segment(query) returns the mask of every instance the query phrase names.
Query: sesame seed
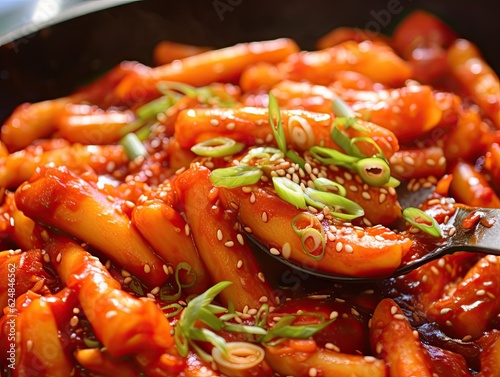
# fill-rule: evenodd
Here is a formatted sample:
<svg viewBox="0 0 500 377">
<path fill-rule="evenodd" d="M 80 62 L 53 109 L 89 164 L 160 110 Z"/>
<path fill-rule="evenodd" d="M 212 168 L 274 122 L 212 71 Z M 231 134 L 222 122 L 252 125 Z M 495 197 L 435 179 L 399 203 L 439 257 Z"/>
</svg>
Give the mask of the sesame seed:
<svg viewBox="0 0 500 377">
<path fill-rule="evenodd" d="M 340 314 L 336 311 L 332 311 L 330 314 L 329 318 L 332 319 L 336 319 L 339 315 Z"/>
<path fill-rule="evenodd" d="M 268 219 L 268 217 L 267 212 L 263 212 L 261 216 L 262 221 L 265 223 L 267 223 Z"/>
<path fill-rule="evenodd" d="M 75 327 L 78 325 L 79 320 L 77 316 L 73 316 L 70 320 L 70 326 Z"/>
<path fill-rule="evenodd" d="M 263 303 L 268 302 L 268 298 L 267 296 L 263 296 L 259 298 L 259 302 Z"/>
<path fill-rule="evenodd" d="M 26 347 L 28 352 L 30 352 L 32 350 L 33 346 L 33 341 L 30 339 L 29 338 L 26 342 Z"/>
<path fill-rule="evenodd" d="M 124 285 L 125 284 L 126 285 L 130 283 L 132 281 L 132 277 L 130 276 L 129 276 L 127 277 L 123 280 Z"/>
<path fill-rule="evenodd" d="M 309 377 L 316 377 L 317 375 L 317 369 L 313 367 L 310 368 L 308 373 Z"/>
<path fill-rule="evenodd" d="M 325 346 L 325 348 L 338 352 L 340 352 L 340 348 L 332 343 L 326 343 Z"/>
<path fill-rule="evenodd" d="M 162 267 L 165 274 L 168 275 L 169 275 L 168 266 L 164 264 Z"/>
<path fill-rule="evenodd" d="M 381 241 L 381 242 L 385 241 L 384 237 L 380 236 L 381 235 L 377 235 L 374 237 L 377 241 Z"/>
<path fill-rule="evenodd" d="M 396 319 L 402 320 L 406 318 L 405 317 L 403 314 L 395 314 L 394 317 Z"/>
<path fill-rule="evenodd" d="M 260 271 L 257 275 L 257 276 L 262 283 L 266 282 L 265 281 L 265 277 L 263 273 L 261 272 Z"/>
<path fill-rule="evenodd" d="M 446 161 L 446 160 L 445 156 L 441 156 L 438 161 L 438 163 L 437 161 L 438 165 L 441 165 L 439 166 L 445 165 Z"/>
<path fill-rule="evenodd" d="M 185 235 L 189 237 L 190 235 L 190 229 L 189 224 L 185 224 L 184 231 L 185 229 Z"/>
<path fill-rule="evenodd" d="M 371 200 L 371 196 L 367 191 L 363 191 L 362 193 L 362 197 L 367 200 Z"/>
<path fill-rule="evenodd" d="M 236 266 L 238 270 L 239 269 L 242 267 L 243 263 L 244 262 L 240 259 L 240 261 L 239 259 Z"/>
<path fill-rule="evenodd" d="M 352 308 L 351 309 L 351 314 L 352 314 L 357 317 L 361 315 L 360 314 L 356 309 Z"/>
<path fill-rule="evenodd" d="M 437 263 L 440 268 L 443 268 L 444 267 L 446 262 L 445 261 L 444 259 L 439 259 Z"/>
<path fill-rule="evenodd" d="M 396 306 L 392 306 L 390 310 L 391 314 L 393 315 L 397 313 L 398 309 Z"/>
<path fill-rule="evenodd" d="M 145 264 L 144 267 L 144 271 L 146 274 L 150 273 L 151 269 L 149 265 L 150 264 Z"/>
<path fill-rule="evenodd" d="M 378 342 L 376 346 L 376 349 L 375 350 L 377 354 L 378 354 L 382 353 L 383 349 L 383 344 L 379 342 Z"/>
<path fill-rule="evenodd" d="M 478 296 L 484 296 L 486 293 L 487 292 L 483 289 L 481 289 L 477 291 L 476 294 Z"/>
<path fill-rule="evenodd" d="M 116 316 L 118 314 L 115 310 L 112 310 L 108 311 L 105 315 L 106 319 L 111 319 L 111 318 Z"/>
<path fill-rule="evenodd" d="M 353 178 L 351 174 L 347 172 L 344 172 L 344 176 L 346 180 L 352 180 Z"/>
<path fill-rule="evenodd" d="M 45 254 L 43 257 L 43 259 L 46 263 L 50 263 L 50 258 L 49 254 Z"/>
<path fill-rule="evenodd" d="M 210 121 L 209 121 L 211 125 L 215 127 L 219 125 L 219 121 L 216 119 L 210 119 Z"/>
<path fill-rule="evenodd" d="M 223 244 L 227 247 L 233 247 L 234 245 L 234 241 L 228 241 Z"/>
<path fill-rule="evenodd" d="M 444 308 L 442 309 L 441 309 L 440 313 L 441 315 L 445 315 L 453 310 L 450 308 Z"/>
<path fill-rule="evenodd" d="M 255 203 L 256 199 L 256 197 L 254 193 L 252 191 L 252 193 L 249 200 L 251 204 Z"/>
<path fill-rule="evenodd" d="M 376 358 L 372 356 L 364 356 L 364 360 L 367 362 L 375 362 L 376 360 Z"/>
<path fill-rule="evenodd" d="M 396 190 L 392 187 L 388 187 L 388 191 L 390 195 L 395 196 L 396 194 Z"/>
<path fill-rule="evenodd" d="M 472 336 L 471 335 L 467 335 L 463 337 L 462 340 L 462 341 L 467 342 L 471 340 L 472 338 Z"/>
<path fill-rule="evenodd" d="M 272 255 L 280 255 L 280 251 L 277 249 L 273 247 L 271 248 L 269 249 L 271 250 L 269 250 Z"/>
<path fill-rule="evenodd" d="M 350 185 L 349 187 L 350 191 L 355 192 L 359 191 L 358 190 L 358 187 L 355 185 Z"/>
<path fill-rule="evenodd" d="M 451 227 L 448 234 L 450 237 L 454 235 L 456 233 L 456 229 L 455 227 Z"/>
<path fill-rule="evenodd" d="M 348 245 L 345 245 L 344 249 L 347 253 L 351 253 L 353 252 L 353 248 L 352 246 L 347 244 Z"/>
<path fill-rule="evenodd" d="M 253 315 L 257 314 L 257 309 L 253 308 L 251 309 L 249 309 L 248 312 L 249 315 Z"/>
<path fill-rule="evenodd" d="M 238 233 L 236 237 L 238 242 L 240 245 L 244 245 L 244 238 L 242 234 Z"/>
<path fill-rule="evenodd" d="M 439 275 L 439 271 L 435 266 L 431 266 L 431 270 L 435 275 Z"/>
<path fill-rule="evenodd" d="M 338 176 L 334 178 L 336 179 L 335 180 L 341 185 L 344 185 L 345 184 L 345 180 L 342 177 Z"/>
<path fill-rule="evenodd" d="M 234 130 L 236 126 L 234 122 L 230 122 L 232 123 L 228 123 L 226 126 L 226 129 L 229 130 Z"/>
<path fill-rule="evenodd" d="M 382 193 L 380 193 L 379 198 L 379 203 L 382 204 L 386 199 L 386 194 Z"/>
<path fill-rule="evenodd" d="M 444 323 L 449 327 L 453 326 L 452 325 L 452 322 L 448 320 Z"/>
<path fill-rule="evenodd" d="M 223 234 L 221 230 L 219 228 L 217 231 L 217 239 L 220 241 L 222 241 L 223 237 Z"/>
<path fill-rule="evenodd" d="M 341 252 L 343 248 L 343 243 L 339 241 L 339 243 L 338 241 L 335 247 L 337 252 Z"/>
<path fill-rule="evenodd" d="M 250 227 L 246 226 L 243 228 L 246 233 L 252 233 L 252 229 Z"/>
<path fill-rule="evenodd" d="M 410 156 L 404 156 L 403 159 L 404 162 L 409 165 L 415 165 L 415 163 L 414 159 Z"/>
</svg>

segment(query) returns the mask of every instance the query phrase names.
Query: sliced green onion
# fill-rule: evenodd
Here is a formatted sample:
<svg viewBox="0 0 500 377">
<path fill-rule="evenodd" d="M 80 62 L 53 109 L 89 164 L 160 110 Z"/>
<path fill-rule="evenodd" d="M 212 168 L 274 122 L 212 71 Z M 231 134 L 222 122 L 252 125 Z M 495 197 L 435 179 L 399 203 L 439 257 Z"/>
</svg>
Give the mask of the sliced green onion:
<svg viewBox="0 0 500 377">
<path fill-rule="evenodd" d="M 222 186 L 231 188 L 249 185 L 257 183 L 260 179 L 263 174 L 261 169 L 259 167 L 243 165 L 233 166 L 235 167 L 222 168 L 216 169 L 211 172 L 210 179 L 214 186 L 220 187 Z"/>
<path fill-rule="evenodd" d="M 168 95 L 166 95 L 158 98 L 143 105 L 136 110 L 136 114 L 139 118 L 144 120 L 155 117 L 160 113 L 163 113 L 175 103 L 175 99 Z"/>
<path fill-rule="evenodd" d="M 98 340 L 87 338 L 89 337 L 84 337 L 83 340 L 84 344 L 89 348 L 96 348 L 100 347 L 100 343 Z"/>
<path fill-rule="evenodd" d="M 292 228 L 297 235 L 301 237 L 308 229 L 313 228 L 317 230 L 321 233 L 323 233 L 323 227 L 318 218 L 311 214 L 306 212 L 304 212 L 297 215 L 292 219 L 291 224 Z"/>
<path fill-rule="evenodd" d="M 287 178 L 283 177 L 273 177 L 272 179 L 274 187 L 278 196 L 285 201 L 297 207 L 298 208 L 305 209 L 307 208 L 305 198 L 301 186 Z"/>
<path fill-rule="evenodd" d="M 344 197 L 347 195 L 347 191 L 344 186 L 327 178 L 317 178 L 314 182 L 315 188 L 320 191 L 331 192 L 332 192 L 339 195 Z"/>
<path fill-rule="evenodd" d="M 397 187 L 402 183 L 397 179 L 391 176 L 389 180 L 386 184 L 385 186 L 390 187 L 396 188 Z"/>
<path fill-rule="evenodd" d="M 258 147 L 249 150 L 247 154 L 241 159 L 240 163 L 245 164 L 249 164 L 252 159 L 258 159 L 258 166 L 263 166 L 275 162 L 280 159 L 284 157 L 284 154 L 279 149 L 272 147 Z"/>
<path fill-rule="evenodd" d="M 167 318 L 171 318 L 177 316 L 184 308 L 185 307 L 177 303 L 173 303 L 160 308 L 160 310 L 165 311 L 169 310 L 170 309 L 174 309 L 172 312 L 165 314 L 166 319 Z"/>
<path fill-rule="evenodd" d="M 123 146 L 127 155 L 130 160 L 133 160 L 140 156 L 147 157 L 148 153 L 145 147 L 136 134 L 130 133 L 121 138 L 119 143 Z"/>
<path fill-rule="evenodd" d="M 227 351 L 226 355 L 222 354 L 221 350 L 216 347 L 212 349 L 212 356 L 218 368 L 222 374 L 230 376 L 240 376 L 245 375 L 245 372 L 255 367 L 263 361 L 265 356 L 265 352 L 263 348 L 254 344 L 246 342 L 228 342 L 226 345 Z"/>
<path fill-rule="evenodd" d="M 172 89 L 192 98 L 198 98 L 198 88 L 184 83 L 179 82 L 167 81 L 162 81 L 157 86 L 159 91 L 168 95 Z"/>
<path fill-rule="evenodd" d="M 307 187 L 304 193 L 307 204 L 320 209 L 324 208 L 325 206 L 329 207 L 331 215 L 340 218 L 350 220 L 360 217 L 364 215 L 364 210 L 360 205 L 353 201 L 336 194 L 316 190 Z M 346 212 L 339 212 L 340 209 Z"/>
<path fill-rule="evenodd" d="M 365 158 L 360 160 L 356 164 L 356 170 L 359 175 L 364 182 L 370 185 L 375 187 L 379 187 L 385 185 L 389 182 L 390 178 L 390 168 L 388 164 L 383 159 L 377 158 Z"/>
<path fill-rule="evenodd" d="M 330 135 L 332 140 L 346 153 L 349 155 L 353 155 L 352 148 L 351 139 L 346 134 L 336 127 L 336 122 L 334 122 L 334 124 L 331 129 Z M 339 117 L 335 120 L 340 119 Z"/>
<path fill-rule="evenodd" d="M 217 137 L 199 143 L 195 145 L 191 148 L 191 151 L 196 154 L 201 156 L 218 157 L 223 157 L 235 154 L 241 152 L 246 146 L 242 143 L 237 142 L 231 138 L 223 137 Z"/>
<path fill-rule="evenodd" d="M 296 152 L 292 150 L 288 150 L 286 153 L 286 157 L 288 157 L 292 162 L 297 164 L 300 168 L 304 169 L 306 163 L 304 159 L 299 156 Z"/>
<path fill-rule="evenodd" d="M 160 299 L 165 302 L 173 301 L 177 301 L 180 297 L 183 288 L 188 288 L 192 286 L 196 283 L 197 277 L 197 273 L 193 270 L 191 265 L 186 262 L 181 262 L 177 264 L 174 276 L 175 276 L 175 280 L 177 287 L 177 292 L 171 295 L 166 294 L 163 288 L 160 292 Z M 186 271 L 187 276 L 193 275 L 191 282 L 184 284 L 181 283 L 179 274 L 182 270 Z"/>
<path fill-rule="evenodd" d="M 403 210 L 403 218 L 409 223 L 413 226 L 432 236 L 437 237 L 442 237 L 442 232 L 441 228 L 435 219 L 431 216 L 421 210 L 413 207 L 409 207 Z"/>
<path fill-rule="evenodd" d="M 354 122 L 356 120 L 356 116 L 355 113 L 350 106 L 349 106 L 339 97 L 337 97 L 333 100 L 332 105 L 332 110 L 334 114 L 340 117 L 350 118 L 354 118 Z"/>
<path fill-rule="evenodd" d="M 282 317 L 268 333 L 263 339 L 262 343 L 267 346 L 273 346 L 278 344 L 288 338 L 301 339 L 307 339 L 319 332 L 332 323 L 334 319 L 328 321 L 324 321 L 324 316 L 314 313 L 304 313 L 301 315 L 316 316 L 320 317 L 321 322 L 317 324 L 301 325 L 292 325 L 298 315 L 287 315 Z"/>
<path fill-rule="evenodd" d="M 360 151 L 356 144 L 360 142 L 364 142 L 370 144 L 375 148 L 376 152 L 377 153 L 373 153 L 370 157 L 377 157 L 386 160 L 385 156 L 381 148 L 380 147 L 372 138 L 368 137 L 355 137 L 350 140 L 352 155 L 362 158 L 369 157 Z"/>
<path fill-rule="evenodd" d="M 144 296 L 144 291 L 141 282 L 135 278 L 134 279 L 133 277 L 128 286 L 136 295 L 140 297 Z"/>
<path fill-rule="evenodd" d="M 269 92 L 269 103 L 268 107 L 269 117 L 269 122 L 278 146 L 281 151 L 286 155 L 287 149 L 287 143 L 285 133 L 282 122 L 281 116 L 281 112 L 276 98 L 272 92 Z"/>
<path fill-rule="evenodd" d="M 304 231 L 301 237 L 301 244 L 304 251 L 308 256 L 316 260 L 322 259 L 326 248 L 326 242 L 323 234 L 314 228 L 309 228 Z"/>
<path fill-rule="evenodd" d="M 322 163 L 326 165 L 330 165 L 330 164 L 342 166 L 352 170 L 359 158 L 350 156 L 336 150 L 329 148 L 317 146 L 313 146 L 310 150 L 311 155 L 316 159 Z"/>
</svg>

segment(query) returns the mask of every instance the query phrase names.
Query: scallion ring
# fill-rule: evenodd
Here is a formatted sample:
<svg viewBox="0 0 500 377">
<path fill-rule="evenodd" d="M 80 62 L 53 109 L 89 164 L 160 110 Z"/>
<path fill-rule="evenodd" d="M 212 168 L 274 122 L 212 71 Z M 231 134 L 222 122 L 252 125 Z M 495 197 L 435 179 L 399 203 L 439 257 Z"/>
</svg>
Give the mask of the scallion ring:
<svg viewBox="0 0 500 377">
<path fill-rule="evenodd" d="M 350 220 L 360 217 L 364 215 L 364 210 L 360 205 L 353 201 L 336 194 L 328 192 L 325 192 L 310 188 L 306 188 L 305 193 L 305 199 L 307 204 L 320 209 L 324 208 L 326 205 L 330 210 L 330 214 L 335 217 Z M 340 210 L 346 211 L 341 213 Z"/>
<path fill-rule="evenodd" d="M 313 215 L 307 212 L 304 212 L 297 215 L 292 219 L 291 224 L 292 228 L 297 235 L 301 237 L 307 229 L 312 228 L 316 229 L 322 233 L 323 231 L 323 227 L 319 220 Z"/>
<path fill-rule="evenodd" d="M 358 148 L 357 143 L 363 142 L 371 145 L 375 148 L 376 152 L 377 153 L 373 153 L 369 156 L 373 157 L 377 157 L 386 160 L 386 158 L 382 150 L 378 144 L 370 137 L 355 137 L 350 140 L 351 150 L 352 151 L 351 155 L 362 158 L 368 157 Z"/>
<path fill-rule="evenodd" d="M 334 149 L 323 147 L 317 146 L 313 146 L 310 150 L 311 155 L 316 159 L 322 163 L 326 165 L 330 165 L 330 164 L 342 166 L 352 170 L 354 166 L 359 160 L 359 158 L 347 155 Z"/>
<path fill-rule="evenodd" d="M 314 228 L 309 228 L 304 231 L 301 237 L 301 244 L 304 251 L 308 256 L 316 260 L 322 259 L 323 258 L 326 246 L 326 242 L 323 234 Z"/>
<path fill-rule="evenodd" d="M 223 168 L 216 169 L 211 172 L 210 179 L 214 186 L 220 187 L 222 186 L 231 188 L 254 184 L 258 182 L 263 174 L 262 170 L 259 167 L 243 165 L 238 165 L 238 166 Z"/>
<path fill-rule="evenodd" d="M 224 137 L 217 137 L 199 143 L 195 145 L 191 148 L 191 151 L 196 154 L 201 156 L 216 157 L 223 157 L 236 154 L 240 152 L 244 149 L 245 145 L 234 140 L 230 138 Z"/>
<path fill-rule="evenodd" d="M 371 186 L 378 187 L 385 185 L 389 182 L 390 178 L 390 168 L 386 161 L 380 158 L 365 158 L 360 160 L 356 164 L 356 170 L 359 175 L 363 181 Z"/>
<path fill-rule="evenodd" d="M 133 160 L 140 156 L 144 157 L 148 156 L 148 152 L 143 144 L 135 133 L 129 133 L 120 139 L 119 144 L 121 144 L 130 160 Z"/>
<path fill-rule="evenodd" d="M 421 210 L 413 207 L 409 207 L 403 210 L 403 218 L 410 224 L 415 227 L 432 236 L 437 237 L 442 237 L 442 232 L 441 228 L 435 219 L 431 216 Z"/>
<path fill-rule="evenodd" d="M 277 144 L 280 150 L 286 155 L 287 149 L 287 143 L 285 133 L 282 122 L 281 116 L 281 112 L 276 98 L 272 92 L 269 92 L 269 103 L 268 107 L 269 117 L 269 122 L 274 136 Z"/>
<path fill-rule="evenodd" d="M 332 110 L 334 114 L 340 117 L 353 118 L 355 118 L 355 113 L 350 106 L 349 106 L 339 97 L 337 97 L 333 100 L 332 105 Z"/>
<path fill-rule="evenodd" d="M 305 198 L 301 186 L 287 178 L 283 177 L 273 177 L 272 179 L 274 187 L 278 196 L 285 201 L 293 205 L 298 208 L 305 209 L 307 208 Z"/>
<path fill-rule="evenodd" d="M 305 160 L 298 155 L 294 150 L 288 150 L 286 153 L 286 157 L 290 159 L 293 163 L 297 164 L 300 168 L 304 169 L 306 164 Z"/>
<path fill-rule="evenodd" d="M 249 164 L 253 159 L 257 159 L 258 161 L 257 165 L 261 166 L 273 163 L 284 157 L 284 155 L 282 151 L 276 148 L 272 147 L 258 147 L 249 150 L 247 154 L 241 159 L 240 164 Z"/>
<path fill-rule="evenodd" d="M 391 176 L 389 180 L 386 184 L 385 186 L 394 188 L 398 187 L 401 183 L 399 180 Z"/>
<path fill-rule="evenodd" d="M 263 361 L 265 354 L 264 349 L 257 345 L 247 342 L 226 342 L 226 354 L 223 353 L 220 348 L 214 347 L 212 350 L 212 356 L 218 368 L 224 375 L 231 376 L 240 376 L 241 373 L 258 365 Z"/>
<path fill-rule="evenodd" d="M 344 186 L 327 178 L 317 178 L 314 182 L 315 188 L 320 191 L 331 192 L 332 192 L 341 196 L 345 197 L 347 193 L 347 191 Z"/>
</svg>

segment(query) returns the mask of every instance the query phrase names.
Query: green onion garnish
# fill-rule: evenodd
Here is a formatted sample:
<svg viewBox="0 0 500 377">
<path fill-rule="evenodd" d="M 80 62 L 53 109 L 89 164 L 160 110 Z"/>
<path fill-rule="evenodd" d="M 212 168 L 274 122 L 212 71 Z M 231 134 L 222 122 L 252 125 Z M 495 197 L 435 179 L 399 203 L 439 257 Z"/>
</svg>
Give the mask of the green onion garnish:
<svg viewBox="0 0 500 377">
<path fill-rule="evenodd" d="M 137 107 L 136 114 L 139 119 L 145 120 L 151 118 L 156 117 L 159 113 L 163 113 L 175 103 L 177 99 L 169 95 L 165 95 L 160 97 L 145 104 L 138 108 Z"/>
<path fill-rule="evenodd" d="M 353 201 L 333 193 L 320 191 L 310 188 L 306 188 L 305 193 L 305 199 L 307 204 L 320 209 L 324 208 L 325 206 L 329 207 L 331 215 L 340 218 L 350 220 L 360 217 L 364 215 L 364 210 L 360 205 Z M 341 213 L 340 210 L 346 211 Z"/>
<path fill-rule="evenodd" d="M 354 112 L 351 107 L 350 107 L 339 97 L 337 97 L 333 100 L 332 105 L 332 110 L 337 117 L 342 117 L 354 119 L 354 123 L 356 119 L 356 116 Z"/>
<path fill-rule="evenodd" d="M 244 149 L 245 145 L 234 140 L 230 138 L 224 137 L 217 137 L 199 143 L 195 145 L 191 148 L 191 151 L 196 154 L 201 156 L 218 157 L 223 157 L 235 154 L 242 151 Z"/>
<path fill-rule="evenodd" d="M 359 158 L 351 156 L 330 148 L 323 147 L 317 146 L 313 146 L 310 150 L 311 155 L 320 162 L 325 165 L 330 165 L 330 164 L 342 166 L 352 170 L 359 159 Z"/>
<path fill-rule="evenodd" d="M 314 228 L 309 228 L 304 231 L 301 237 L 301 244 L 304 251 L 308 256 L 316 260 L 322 259 L 326 248 L 326 242 L 323 234 Z"/>
<path fill-rule="evenodd" d="M 288 338 L 305 339 L 309 338 L 329 325 L 334 321 L 334 319 L 326 321 L 323 315 L 315 313 L 303 313 L 299 314 L 287 315 L 283 317 L 269 330 L 262 343 L 267 346 L 273 346 L 278 344 Z M 317 324 L 299 325 L 293 325 L 294 320 L 300 316 L 317 316 L 321 322 Z"/>
<path fill-rule="evenodd" d="M 165 302 L 176 301 L 180 298 L 181 294 L 183 288 L 187 288 L 191 287 L 196 283 L 197 279 L 197 275 L 196 271 L 192 270 L 192 266 L 186 262 L 179 262 L 176 267 L 174 276 L 177 287 L 177 292 L 173 294 L 167 294 L 162 287 L 162 289 L 160 292 L 160 299 Z M 180 280 L 180 273 L 182 270 L 186 271 L 186 276 L 192 276 L 192 280 L 190 282 L 183 284 Z"/>
<path fill-rule="evenodd" d="M 221 186 L 231 188 L 254 184 L 258 182 L 263 174 L 263 173 L 259 167 L 243 165 L 238 165 L 238 166 L 223 168 L 216 169 L 211 172 L 210 179 L 213 185 L 219 187 Z"/>
<path fill-rule="evenodd" d="M 298 208 L 305 209 L 307 208 L 305 198 L 301 186 L 287 178 L 283 177 L 273 177 L 272 179 L 274 187 L 278 196 L 285 201 L 293 205 Z"/>
<path fill-rule="evenodd" d="M 356 164 L 356 170 L 359 175 L 364 182 L 370 185 L 375 187 L 379 187 L 387 184 L 391 178 L 390 173 L 390 168 L 386 161 L 380 158 L 366 158 L 359 160 Z"/>
<path fill-rule="evenodd" d="M 241 159 L 240 164 L 249 164 L 253 159 L 257 159 L 258 161 L 256 165 L 261 166 L 267 165 L 275 162 L 284 157 L 284 154 L 279 149 L 272 147 L 258 147 L 249 150 L 247 154 Z"/>
<path fill-rule="evenodd" d="M 136 134 L 132 133 L 129 133 L 120 139 L 119 143 L 124 147 L 126 153 L 130 160 L 133 160 L 140 156 L 147 157 L 148 153 L 145 147 Z"/>
<path fill-rule="evenodd" d="M 297 164 L 300 168 L 304 169 L 306 163 L 304 159 L 299 156 L 296 152 L 292 150 L 288 150 L 286 153 L 286 157 L 288 157 L 292 162 Z"/>
<path fill-rule="evenodd" d="M 303 212 L 295 216 L 292 220 L 291 224 L 292 228 L 297 235 L 301 237 L 308 229 L 313 228 L 317 230 L 323 235 L 323 227 L 321 223 L 318 218 L 307 212 Z"/>
<path fill-rule="evenodd" d="M 396 188 L 397 187 L 402 183 L 397 179 L 391 176 L 389 180 L 386 184 L 385 186 L 390 187 Z"/>
<path fill-rule="evenodd" d="M 278 146 L 281 151 L 286 155 L 287 149 L 287 143 L 285 133 L 282 122 L 281 116 L 281 112 L 276 98 L 272 92 L 269 92 L 269 103 L 268 107 L 269 117 L 269 122 Z"/>
<path fill-rule="evenodd" d="M 331 192 L 339 195 L 344 197 L 347 195 L 347 191 L 344 186 L 327 178 L 320 177 L 315 180 L 314 181 L 315 188 L 320 191 Z"/>
<path fill-rule="evenodd" d="M 441 228 L 435 219 L 431 216 L 421 210 L 413 207 L 409 207 L 403 210 L 403 218 L 410 224 L 415 227 L 432 236 L 437 237 L 442 237 L 442 232 Z"/>
</svg>

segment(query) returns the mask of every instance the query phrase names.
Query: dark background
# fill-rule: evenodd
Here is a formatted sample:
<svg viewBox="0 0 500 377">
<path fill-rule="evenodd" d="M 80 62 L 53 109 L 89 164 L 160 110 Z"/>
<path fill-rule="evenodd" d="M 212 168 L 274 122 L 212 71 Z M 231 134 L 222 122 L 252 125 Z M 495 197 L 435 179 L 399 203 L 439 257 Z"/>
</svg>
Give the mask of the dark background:
<svg viewBox="0 0 500 377">
<path fill-rule="evenodd" d="M 0 124 L 17 104 L 27 101 L 31 102 L 62 96 L 123 60 L 138 60 L 146 64 L 151 64 L 151 52 L 157 42 L 164 39 L 193 44 L 220 47 L 246 41 L 271 39 L 285 36 L 293 38 L 305 49 L 313 49 L 315 40 L 337 26 L 351 26 L 390 34 L 395 26 L 406 14 L 417 8 L 431 11 L 446 21 L 463 37 L 470 39 L 478 45 L 491 65 L 500 72 L 500 52 L 498 48 L 500 39 L 500 2 L 481 0 L 464 2 L 445 0 L 374 0 L 334 1 L 328 0 L 290 1 L 256 0 L 154 1 L 150 0 L 130 3 L 99 11 L 56 24 L 33 33 L 21 36 L 16 40 L 0 48 Z"/>
</svg>

